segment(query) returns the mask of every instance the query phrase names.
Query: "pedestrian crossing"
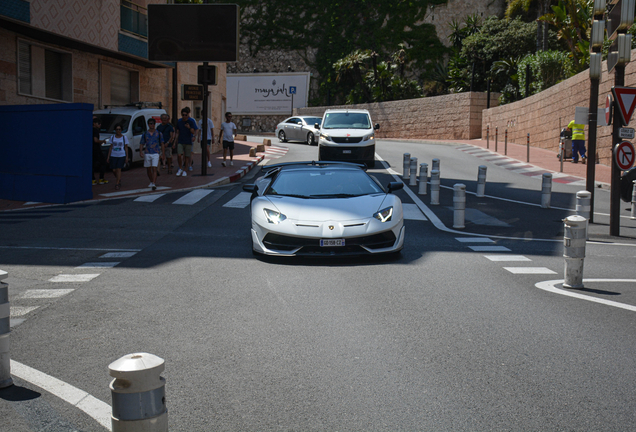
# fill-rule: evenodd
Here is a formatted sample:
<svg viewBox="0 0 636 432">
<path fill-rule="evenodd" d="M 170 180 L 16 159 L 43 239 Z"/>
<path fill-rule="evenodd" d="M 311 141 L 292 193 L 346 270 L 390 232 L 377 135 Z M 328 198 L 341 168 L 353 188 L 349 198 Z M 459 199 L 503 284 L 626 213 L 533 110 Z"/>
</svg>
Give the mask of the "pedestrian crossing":
<svg viewBox="0 0 636 432">
<path fill-rule="evenodd" d="M 472 156 L 480 158 L 506 169 L 512 172 L 534 178 L 542 178 L 543 173 L 550 173 L 553 177 L 553 182 L 573 185 L 578 186 L 585 186 L 586 184 L 584 179 L 557 172 L 553 172 L 530 164 L 521 162 L 503 155 L 471 145 L 463 145 L 456 147 L 456 149 Z"/>
</svg>

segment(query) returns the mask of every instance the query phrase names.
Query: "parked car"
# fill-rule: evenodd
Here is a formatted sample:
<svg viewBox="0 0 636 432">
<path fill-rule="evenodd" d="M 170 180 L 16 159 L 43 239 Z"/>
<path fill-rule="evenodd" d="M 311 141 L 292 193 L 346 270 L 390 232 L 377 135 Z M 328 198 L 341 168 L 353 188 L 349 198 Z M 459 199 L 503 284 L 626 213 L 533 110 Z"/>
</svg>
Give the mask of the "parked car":
<svg viewBox="0 0 636 432">
<path fill-rule="evenodd" d="M 244 185 L 243 190 L 252 193 L 251 210 L 251 224 L 252 248 L 254 253 L 279 256 L 363 255 L 368 254 L 397 253 L 403 248 L 405 232 L 401 199 L 390 192 L 403 188 L 403 182 L 391 182 L 384 188 L 375 177 L 366 173 L 365 166 L 343 162 L 293 162 L 268 166 L 264 175 L 253 184 Z"/>
<path fill-rule="evenodd" d="M 276 135 L 280 142 L 293 141 L 300 141 L 305 142 L 309 145 L 317 144 L 317 140 L 319 125 L 317 128 L 315 124 L 320 125 L 322 118 L 320 117 L 308 116 L 295 116 L 286 119 L 277 125 L 276 130 Z"/>
<path fill-rule="evenodd" d="M 375 164 L 375 130 L 379 130 L 380 124 L 372 125 L 371 116 L 367 110 L 334 109 L 325 111 L 320 127 L 319 144 L 319 161 L 343 161 L 363 163 L 369 168 L 373 168 Z"/>
<path fill-rule="evenodd" d="M 161 121 L 160 116 L 166 113 L 160 102 L 138 102 L 140 103 L 130 104 L 123 106 L 107 106 L 105 109 L 93 111 L 93 117 L 101 119 L 100 139 L 105 139 L 106 141 L 102 146 L 102 150 L 106 155 L 110 147 L 110 138 L 114 135 L 115 126 L 122 125 L 122 132 L 128 139 L 129 145 L 128 149 L 129 153 L 128 156 L 129 164 L 123 168 L 128 170 L 133 163 L 142 160 L 139 153 L 139 148 L 141 136 L 147 129 L 147 122 L 149 118 L 154 118 L 158 125 Z"/>
</svg>

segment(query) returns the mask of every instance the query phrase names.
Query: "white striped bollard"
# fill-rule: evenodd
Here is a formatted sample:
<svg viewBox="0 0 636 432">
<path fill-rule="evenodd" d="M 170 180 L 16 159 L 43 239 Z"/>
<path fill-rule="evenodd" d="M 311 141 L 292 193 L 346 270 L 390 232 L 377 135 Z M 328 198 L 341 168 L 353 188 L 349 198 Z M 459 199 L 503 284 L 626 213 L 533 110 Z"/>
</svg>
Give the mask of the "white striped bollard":
<svg viewBox="0 0 636 432">
<path fill-rule="evenodd" d="M 440 183 L 440 174 L 439 170 L 431 170 L 431 194 L 430 205 L 439 205 Z"/>
<path fill-rule="evenodd" d="M 417 184 L 417 158 L 412 157 L 411 159 L 410 157 L 410 175 L 409 186 L 416 186 Z"/>
<path fill-rule="evenodd" d="M 13 383 L 10 371 L 10 306 L 9 299 L 8 284 L 1 281 L 7 278 L 7 272 L 0 270 L 0 388 L 10 387 Z"/>
<path fill-rule="evenodd" d="M 583 288 L 583 268 L 586 248 L 585 227 L 586 219 L 578 215 L 573 215 L 564 219 L 564 255 L 565 260 L 564 269 L 564 282 L 563 286 L 566 288 Z"/>
<path fill-rule="evenodd" d="M 544 173 L 542 176 L 542 184 L 541 207 L 543 208 L 550 208 L 551 202 L 552 173 Z"/>
<path fill-rule="evenodd" d="M 478 180 L 476 194 L 477 197 L 484 197 L 485 195 L 486 176 L 487 172 L 487 167 L 483 165 L 480 165 L 478 171 Z"/>
<path fill-rule="evenodd" d="M 110 375 L 115 378 L 110 385 L 112 400 L 112 432 L 168 432 L 168 424 L 165 394 L 165 379 L 159 375 L 165 370 L 164 360 L 152 354 L 144 353 L 134 353 L 122 357 L 109 365 Z"/>
<path fill-rule="evenodd" d="M 418 194 L 421 195 L 427 195 L 428 170 L 428 164 L 424 163 L 420 163 L 419 183 L 419 187 Z"/>
<path fill-rule="evenodd" d="M 591 193 L 588 191 L 579 191 L 576 195 L 576 214 L 585 218 L 586 220 L 586 239 L 589 239 L 589 232 L 588 234 L 589 227 L 589 223 L 591 207 Z"/>
<path fill-rule="evenodd" d="M 631 215 L 630 219 L 636 219 L 636 180 L 634 180 L 633 183 L 633 188 L 631 204 Z"/>
<path fill-rule="evenodd" d="M 453 228 L 457 229 L 461 229 L 465 228 L 464 224 L 465 220 L 466 196 L 466 186 L 463 184 L 455 184 L 453 188 L 454 192 L 453 196 L 454 218 L 454 223 Z"/>
<path fill-rule="evenodd" d="M 408 153 L 404 153 L 403 156 L 403 180 L 407 180 L 409 179 L 410 159 L 410 154 Z"/>
</svg>

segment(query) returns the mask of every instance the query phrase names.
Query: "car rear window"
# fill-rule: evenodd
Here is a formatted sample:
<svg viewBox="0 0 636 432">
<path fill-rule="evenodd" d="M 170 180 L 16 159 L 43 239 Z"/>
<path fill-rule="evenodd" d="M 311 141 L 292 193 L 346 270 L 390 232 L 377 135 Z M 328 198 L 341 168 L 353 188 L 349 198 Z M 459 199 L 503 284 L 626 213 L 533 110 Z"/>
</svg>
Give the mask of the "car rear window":
<svg viewBox="0 0 636 432">
<path fill-rule="evenodd" d="M 375 194 L 384 192 L 380 186 L 364 171 L 355 169 L 340 170 L 320 169 L 303 169 L 301 170 L 285 170 L 279 173 L 266 194 L 271 195 L 281 195 L 305 198 L 327 198 L 331 197 L 342 198 Z"/>
<path fill-rule="evenodd" d="M 367 129 L 371 128 L 371 124 L 369 116 L 367 113 L 351 113 L 348 112 L 344 113 L 326 113 L 324 117 L 324 122 L 323 129 Z"/>
<path fill-rule="evenodd" d="M 132 117 L 128 115 L 112 114 L 95 114 L 94 117 L 101 120 L 101 124 L 100 133 L 114 133 L 116 125 L 122 126 L 122 132 L 124 133 L 128 131 L 129 124 Z"/>
</svg>

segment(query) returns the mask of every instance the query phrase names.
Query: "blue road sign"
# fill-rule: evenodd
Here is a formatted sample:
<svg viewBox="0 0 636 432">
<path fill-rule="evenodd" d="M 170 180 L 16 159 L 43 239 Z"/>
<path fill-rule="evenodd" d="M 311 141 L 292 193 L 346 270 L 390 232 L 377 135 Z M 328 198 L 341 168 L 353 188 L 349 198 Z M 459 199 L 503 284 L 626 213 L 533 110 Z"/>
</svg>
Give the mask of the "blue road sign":
<svg viewBox="0 0 636 432">
<path fill-rule="evenodd" d="M 296 86 L 290 86 L 289 88 L 290 94 L 296 94 Z"/>
</svg>

